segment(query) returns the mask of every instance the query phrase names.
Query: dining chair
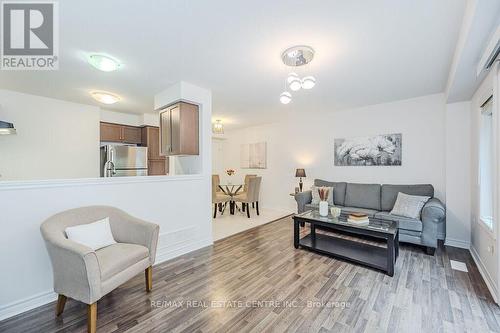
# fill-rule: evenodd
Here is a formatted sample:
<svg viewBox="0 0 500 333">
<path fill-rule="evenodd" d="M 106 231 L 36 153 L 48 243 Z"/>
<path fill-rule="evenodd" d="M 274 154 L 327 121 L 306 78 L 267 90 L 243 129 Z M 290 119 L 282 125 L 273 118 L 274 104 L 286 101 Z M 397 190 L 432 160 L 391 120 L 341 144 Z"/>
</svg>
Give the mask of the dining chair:
<svg viewBox="0 0 500 333">
<path fill-rule="evenodd" d="M 220 176 L 217 174 L 213 174 L 212 177 L 212 185 L 216 187 L 216 192 L 222 192 L 222 191 L 219 186 L 220 184 Z"/>
<path fill-rule="evenodd" d="M 214 205 L 214 213 L 213 218 L 216 218 L 217 210 L 218 206 L 223 204 L 226 205 L 226 203 L 232 199 L 231 196 L 227 195 L 223 192 L 221 191 L 217 191 L 217 189 L 220 186 L 213 181 L 212 184 L 212 202 Z M 222 216 L 224 209 L 220 209 L 221 213 Z"/>
<path fill-rule="evenodd" d="M 257 176 L 256 174 L 246 174 L 245 177 L 244 181 L 243 190 L 238 194 L 244 194 L 248 192 L 248 185 L 250 178 L 254 177 L 258 177 Z M 243 205 L 243 211 L 245 211 L 245 207 Z M 252 207 L 254 208 L 254 203 L 252 203 Z"/>
<path fill-rule="evenodd" d="M 259 215 L 259 196 L 260 188 L 262 177 L 250 177 L 248 185 L 248 191 L 245 193 L 238 194 L 232 198 L 236 202 L 241 202 L 243 207 L 244 212 L 246 208 L 247 216 L 250 219 L 250 212 L 249 203 L 255 203 L 256 211 L 257 215 Z"/>
</svg>

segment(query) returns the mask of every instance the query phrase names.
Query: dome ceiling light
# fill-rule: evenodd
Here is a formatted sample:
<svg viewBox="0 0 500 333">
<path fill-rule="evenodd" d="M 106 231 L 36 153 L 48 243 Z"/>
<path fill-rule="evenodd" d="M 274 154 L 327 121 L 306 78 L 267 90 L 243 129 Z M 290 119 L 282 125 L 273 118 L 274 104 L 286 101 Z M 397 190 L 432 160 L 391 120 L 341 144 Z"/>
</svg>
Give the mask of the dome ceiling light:
<svg viewBox="0 0 500 333">
<path fill-rule="evenodd" d="M 100 91 L 93 91 L 92 93 L 91 91 L 91 96 L 96 100 L 101 103 L 109 105 L 114 104 L 122 99 L 118 96 L 108 92 Z"/>
<path fill-rule="evenodd" d="M 96 68 L 97 69 L 105 72 L 109 72 L 114 71 L 120 68 L 121 65 L 119 61 L 111 57 L 105 55 L 99 54 L 93 54 L 89 56 L 88 60 L 89 64 Z"/>
<path fill-rule="evenodd" d="M 299 68 L 308 64 L 313 60 L 315 52 L 311 47 L 303 45 L 294 46 L 287 49 L 282 53 L 281 58 L 284 64 L 290 67 L 294 67 L 298 70 Z M 290 89 L 291 91 L 308 90 L 312 89 L 316 83 L 315 77 L 310 75 L 305 76 L 301 79 L 295 71 L 288 74 L 286 81 L 286 89 Z M 292 101 L 292 96 L 290 92 L 286 91 L 280 95 L 280 102 L 283 104 L 288 104 Z"/>
</svg>

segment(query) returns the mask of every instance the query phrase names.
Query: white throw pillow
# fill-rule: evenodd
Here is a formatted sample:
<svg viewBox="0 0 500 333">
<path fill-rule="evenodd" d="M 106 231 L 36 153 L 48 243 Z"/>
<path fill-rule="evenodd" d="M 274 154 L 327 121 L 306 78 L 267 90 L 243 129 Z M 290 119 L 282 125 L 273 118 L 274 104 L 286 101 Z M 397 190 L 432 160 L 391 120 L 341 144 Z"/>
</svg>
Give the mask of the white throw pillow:
<svg viewBox="0 0 500 333">
<path fill-rule="evenodd" d="M 323 188 L 325 188 L 329 190 L 327 200 L 328 204 L 333 206 L 334 204 L 334 198 L 333 200 L 334 195 L 333 191 L 334 187 L 314 186 L 314 184 L 311 188 L 312 194 L 312 200 L 311 204 L 318 205 L 320 201 L 320 199 L 318 189 Z"/>
<path fill-rule="evenodd" d="M 420 218 L 421 211 L 426 202 L 431 198 L 427 196 L 418 196 L 410 195 L 400 192 L 399 192 L 394 206 L 390 214 L 418 219 Z"/>
<path fill-rule="evenodd" d="M 81 244 L 91 248 L 95 251 L 99 249 L 116 243 L 113 237 L 110 226 L 109 218 L 105 218 L 96 222 L 66 228 L 65 231 L 68 238 L 73 241 Z"/>
</svg>

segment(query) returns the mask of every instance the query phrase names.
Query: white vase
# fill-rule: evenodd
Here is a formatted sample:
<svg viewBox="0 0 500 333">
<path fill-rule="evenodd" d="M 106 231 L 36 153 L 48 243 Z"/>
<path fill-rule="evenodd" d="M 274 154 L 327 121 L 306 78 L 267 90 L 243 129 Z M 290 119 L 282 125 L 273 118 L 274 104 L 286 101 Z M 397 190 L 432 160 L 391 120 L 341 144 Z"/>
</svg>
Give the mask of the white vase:
<svg viewBox="0 0 500 333">
<path fill-rule="evenodd" d="M 328 202 L 326 201 L 320 201 L 319 204 L 319 212 L 321 216 L 327 216 L 328 214 Z"/>
</svg>

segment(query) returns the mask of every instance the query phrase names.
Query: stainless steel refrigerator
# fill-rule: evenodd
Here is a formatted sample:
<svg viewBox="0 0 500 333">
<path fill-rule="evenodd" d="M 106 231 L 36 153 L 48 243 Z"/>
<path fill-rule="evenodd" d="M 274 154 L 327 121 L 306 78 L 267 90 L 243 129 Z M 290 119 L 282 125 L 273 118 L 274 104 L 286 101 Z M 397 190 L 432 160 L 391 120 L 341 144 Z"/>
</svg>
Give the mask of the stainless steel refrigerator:
<svg viewBox="0 0 500 333">
<path fill-rule="evenodd" d="M 147 161 L 147 147 L 142 147 L 119 145 L 105 145 L 100 148 L 101 163 L 101 177 L 114 177 L 137 176 L 148 176 Z"/>
</svg>

